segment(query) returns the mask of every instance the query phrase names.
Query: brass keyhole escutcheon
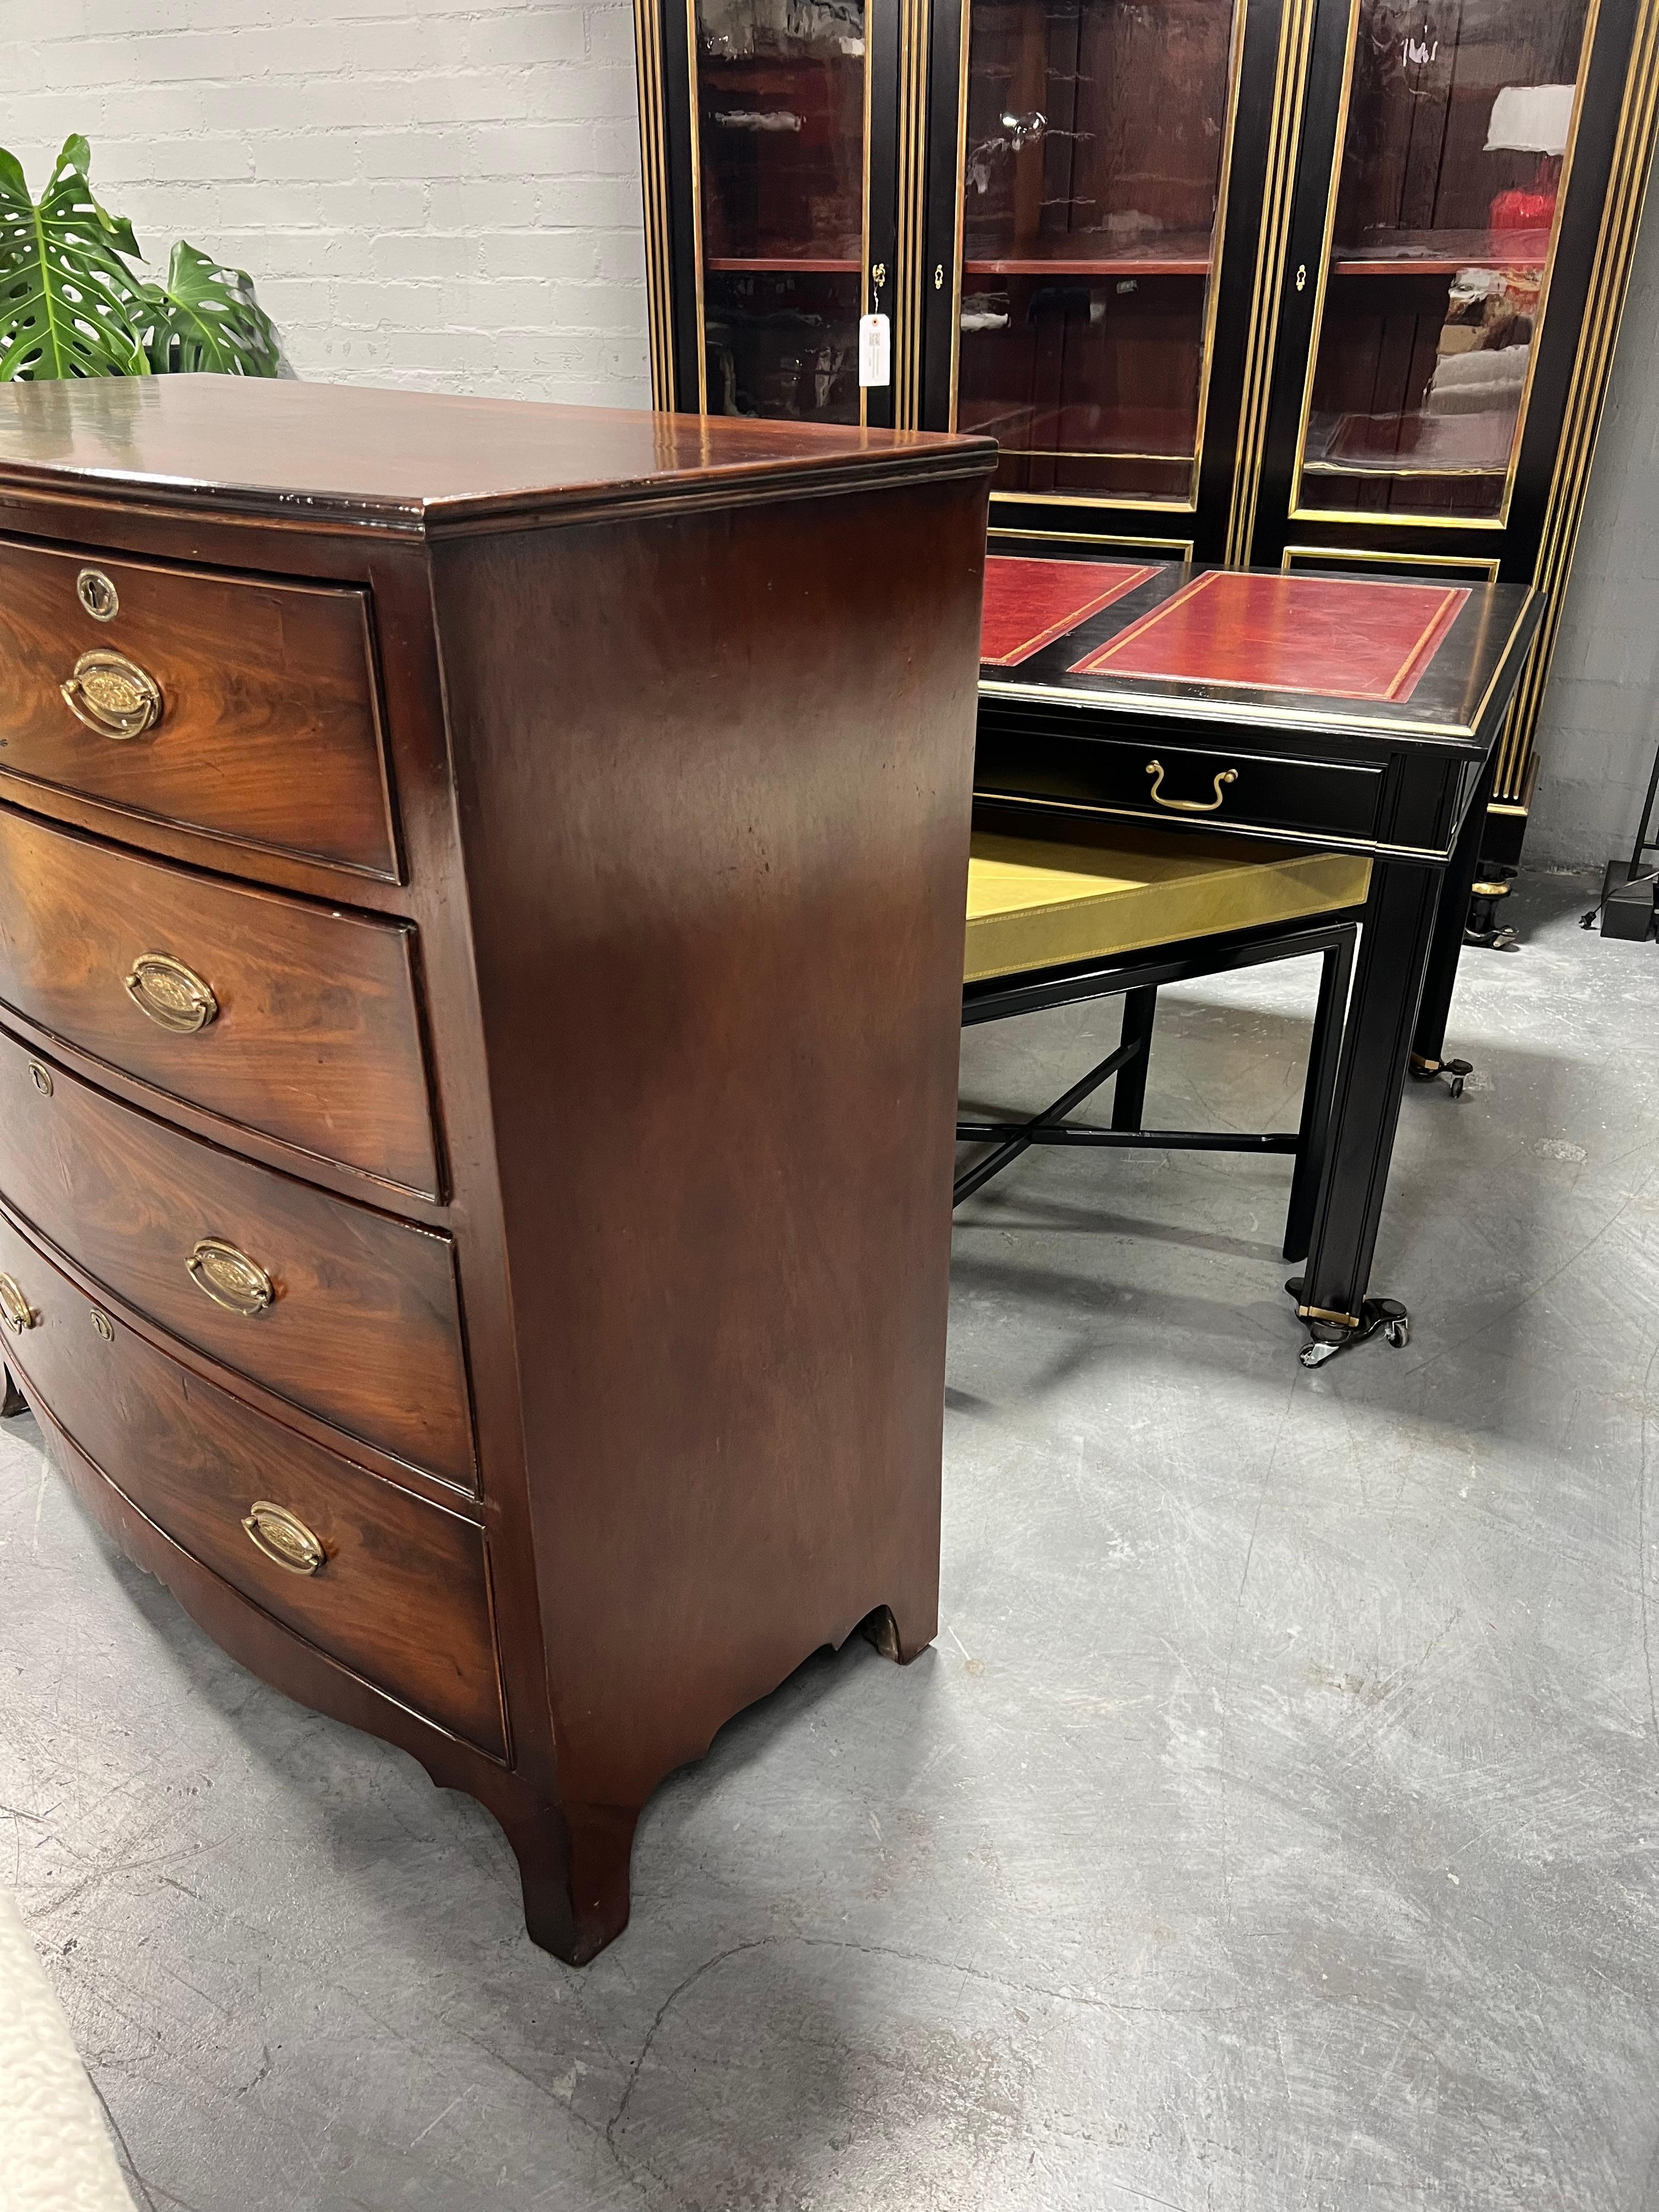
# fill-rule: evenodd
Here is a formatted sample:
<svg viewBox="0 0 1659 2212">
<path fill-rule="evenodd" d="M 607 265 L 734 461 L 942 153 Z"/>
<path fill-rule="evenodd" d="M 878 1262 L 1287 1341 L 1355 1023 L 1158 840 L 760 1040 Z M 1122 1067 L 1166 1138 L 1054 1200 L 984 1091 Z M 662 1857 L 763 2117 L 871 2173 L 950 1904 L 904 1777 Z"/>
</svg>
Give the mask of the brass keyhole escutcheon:
<svg viewBox="0 0 1659 2212">
<path fill-rule="evenodd" d="M 112 1343 L 114 1337 L 114 1326 L 108 1316 L 100 1310 L 94 1308 L 91 1316 L 94 1331 L 102 1340 Z"/>
<path fill-rule="evenodd" d="M 54 1091 L 52 1074 L 45 1065 L 36 1060 L 30 1060 L 28 1066 L 31 1080 L 39 1092 L 46 1097 L 51 1097 Z"/>
<path fill-rule="evenodd" d="M 1206 812 L 1217 811 L 1223 805 L 1224 787 L 1237 781 L 1239 771 L 1231 768 L 1215 774 L 1212 781 L 1213 799 L 1208 801 L 1167 798 L 1162 795 L 1162 786 L 1165 771 L 1160 761 L 1154 757 L 1146 764 L 1146 773 L 1152 779 L 1150 795 L 1154 803 L 1168 810 L 1188 812 Z"/>
<path fill-rule="evenodd" d="M 296 1516 L 272 1501 L 254 1501 L 240 1524 L 250 1540 L 268 1559 L 286 1571 L 305 1576 L 315 1575 L 325 1565 L 328 1555 L 319 1538 Z"/>
<path fill-rule="evenodd" d="M 104 622 L 112 619 L 119 610 L 118 594 L 112 580 L 103 571 L 87 567 L 80 571 L 76 579 L 76 596 L 83 610 L 94 620 Z"/>
<path fill-rule="evenodd" d="M 166 953 L 149 952 L 138 957 L 124 982 L 126 992 L 141 1011 L 159 1026 L 178 1033 L 193 1033 L 205 1028 L 218 1015 L 218 1001 L 208 983 L 181 963 Z"/>
<path fill-rule="evenodd" d="M 258 1263 L 233 1245 L 219 1238 L 206 1238 L 195 1244 L 185 1266 L 192 1281 L 212 1301 L 228 1310 L 252 1318 L 268 1310 L 275 1303 L 276 1289 L 272 1278 Z"/>
<path fill-rule="evenodd" d="M 38 1324 L 40 1316 L 31 1307 L 27 1297 L 16 1280 L 10 1274 L 0 1273 L 0 1320 L 15 1334 L 20 1334 Z"/>
<path fill-rule="evenodd" d="M 112 649 L 95 648 L 80 655 L 68 680 L 60 686 L 60 695 L 78 720 L 89 730 L 118 742 L 139 738 L 159 722 L 164 706 L 158 682 L 137 663 Z"/>
<path fill-rule="evenodd" d="M 933 289 L 937 291 L 942 290 L 945 279 L 945 272 L 943 264 L 938 264 L 935 268 L 933 278 Z"/>
<path fill-rule="evenodd" d="M 1298 294 L 1302 293 L 1305 289 L 1307 279 L 1307 271 L 1305 264 L 1299 264 L 1296 274 L 1295 288 Z"/>
</svg>

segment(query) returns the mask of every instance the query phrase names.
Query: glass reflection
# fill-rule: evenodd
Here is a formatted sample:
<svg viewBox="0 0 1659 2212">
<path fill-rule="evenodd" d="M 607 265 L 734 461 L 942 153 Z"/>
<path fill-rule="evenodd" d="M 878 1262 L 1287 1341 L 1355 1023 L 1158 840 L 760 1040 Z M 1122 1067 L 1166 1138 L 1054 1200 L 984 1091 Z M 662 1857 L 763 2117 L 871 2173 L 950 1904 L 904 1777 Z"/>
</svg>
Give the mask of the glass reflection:
<svg viewBox="0 0 1659 2212">
<path fill-rule="evenodd" d="M 1500 514 L 1540 318 L 1584 43 L 1588 0 L 1360 0 L 1330 262 L 1306 425 L 1300 507 L 1495 517 Z"/>
<path fill-rule="evenodd" d="M 1235 13 L 1231 0 L 973 0 L 969 25 L 957 392 L 958 427 L 994 434 L 1005 447 L 999 489 L 1188 501 L 1193 494 L 1206 377 L 1206 337 L 1229 117 Z"/>
<path fill-rule="evenodd" d="M 707 410 L 848 422 L 860 420 L 856 340 L 862 285 L 866 50 L 862 0 L 697 0 L 696 21 L 697 112 Z"/>
</svg>

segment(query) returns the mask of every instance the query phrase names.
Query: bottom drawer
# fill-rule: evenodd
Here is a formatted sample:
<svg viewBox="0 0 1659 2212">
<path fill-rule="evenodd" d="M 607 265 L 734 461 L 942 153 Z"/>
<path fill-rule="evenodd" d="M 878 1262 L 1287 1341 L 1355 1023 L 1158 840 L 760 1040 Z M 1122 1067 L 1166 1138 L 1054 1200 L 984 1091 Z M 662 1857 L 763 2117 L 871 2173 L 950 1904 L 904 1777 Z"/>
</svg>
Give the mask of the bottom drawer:
<svg viewBox="0 0 1659 2212">
<path fill-rule="evenodd" d="M 505 1735 L 482 1529 L 300 1437 L 177 1363 L 96 1306 L 0 1216 L 0 1348 L 35 1408 L 167 1535 L 256 1605 L 383 1690 L 483 1749 L 504 1756 Z"/>
</svg>

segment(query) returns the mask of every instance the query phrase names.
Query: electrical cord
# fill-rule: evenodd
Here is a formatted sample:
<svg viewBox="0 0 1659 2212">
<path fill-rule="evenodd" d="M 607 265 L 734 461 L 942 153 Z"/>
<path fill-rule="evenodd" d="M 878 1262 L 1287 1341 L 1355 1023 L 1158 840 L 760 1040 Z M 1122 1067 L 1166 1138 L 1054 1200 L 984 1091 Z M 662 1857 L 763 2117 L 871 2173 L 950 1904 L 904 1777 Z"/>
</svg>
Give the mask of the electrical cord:
<svg viewBox="0 0 1659 2212">
<path fill-rule="evenodd" d="M 1579 927 L 1588 931 L 1594 927 L 1603 910 L 1612 899 L 1626 890 L 1659 880 L 1659 868 L 1644 875 L 1631 877 L 1623 884 L 1613 886 L 1596 904 L 1580 917 Z"/>
</svg>

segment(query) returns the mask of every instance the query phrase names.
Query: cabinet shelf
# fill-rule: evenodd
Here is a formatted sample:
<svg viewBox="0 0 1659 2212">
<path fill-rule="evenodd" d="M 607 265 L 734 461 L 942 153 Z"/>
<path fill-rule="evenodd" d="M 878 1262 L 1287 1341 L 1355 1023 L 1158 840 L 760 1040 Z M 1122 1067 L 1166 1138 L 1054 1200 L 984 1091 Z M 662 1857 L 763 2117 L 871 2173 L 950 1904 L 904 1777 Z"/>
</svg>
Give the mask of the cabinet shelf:
<svg viewBox="0 0 1659 2212">
<path fill-rule="evenodd" d="M 707 256 L 704 269 L 710 273 L 822 274 L 859 274 L 862 264 L 857 258 L 775 254 L 752 257 L 730 256 Z"/>
<path fill-rule="evenodd" d="M 1102 277 L 1169 276 L 1202 279 L 1209 275 L 1212 259 L 1211 240 L 1202 235 L 1175 234 L 1131 245 L 1116 245 L 1106 251 L 1089 253 L 1066 250 L 1085 242 L 1076 239 L 1056 240 L 1051 249 L 1040 245 L 1006 255 L 968 255 L 963 267 L 965 280 L 1001 276 L 1084 276 Z"/>
<path fill-rule="evenodd" d="M 1547 259 L 1551 234 L 1547 231 L 1458 231 L 1393 232 L 1361 245 L 1337 246 L 1333 262 L 1333 274 L 1339 277 L 1454 276 L 1463 268 L 1540 270 Z"/>
</svg>

